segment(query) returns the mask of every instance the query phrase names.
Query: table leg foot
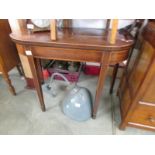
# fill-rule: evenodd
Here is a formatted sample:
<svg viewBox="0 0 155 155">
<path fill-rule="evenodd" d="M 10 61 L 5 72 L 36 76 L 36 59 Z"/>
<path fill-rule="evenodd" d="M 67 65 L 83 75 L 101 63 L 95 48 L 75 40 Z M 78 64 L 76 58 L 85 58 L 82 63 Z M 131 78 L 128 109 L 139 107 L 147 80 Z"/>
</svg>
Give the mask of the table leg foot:
<svg viewBox="0 0 155 155">
<path fill-rule="evenodd" d="M 95 119 L 96 119 L 96 115 L 93 115 L 92 118 Z"/>
<path fill-rule="evenodd" d="M 46 110 L 45 106 L 41 106 L 42 113 L 43 112 L 47 111 Z"/>
<path fill-rule="evenodd" d="M 4 78 L 4 79 L 8 85 L 9 91 L 10 91 L 12 95 L 16 95 L 16 93 L 14 87 L 13 88 L 12 83 L 7 72 L 3 72 L 2 75 Z"/>
<path fill-rule="evenodd" d="M 125 123 L 121 123 L 119 126 L 120 131 L 121 130 L 125 130 L 126 124 Z"/>
</svg>

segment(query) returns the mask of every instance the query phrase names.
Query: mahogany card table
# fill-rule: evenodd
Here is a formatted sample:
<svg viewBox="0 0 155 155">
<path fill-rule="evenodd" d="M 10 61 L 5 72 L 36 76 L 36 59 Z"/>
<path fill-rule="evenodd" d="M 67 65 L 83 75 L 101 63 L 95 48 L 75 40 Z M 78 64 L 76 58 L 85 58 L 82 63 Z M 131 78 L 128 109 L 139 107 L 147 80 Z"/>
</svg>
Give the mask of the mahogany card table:
<svg viewBox="0 0 155 155">
<path fill-rule="evenodd" d="M 129 51 L 133 43 L 133 41 L 131 37 L 127 35 L 118 33 L 117 35 L 115 44 L 110 44 L 109 40 L 109 36 L 110 30 L 108 33 L 102 29 L 75 28 L 58 28 L 57 33 L 57 39 L 53 42 L 50 37 L 50 32 L 42 32 L 30 33 L 27 31 L 19 32 L 17 31 L 10 34 L 11 39 L 14 41 L 17 47 L 19 54 L 25 55 L 28 59 L 33 77 L 34 82 L 39 101 L 42 111 L 45 111 L 46 109 L 44 101 L 43 96 L 41 85 L 41 78 L 42 80 L 40 60 L 43 59 L 62 60 L 67 61 L 90 62 L 97 62 L 101 64 L 100 72 L 97 85 L 95 98 L 93 102 L 93 106 L 92 117 L 96 118 L 97 111 L 99 104 L 100 97 L 102 92 L 105 81 L 107 70 L 109 65 L 113 65 L 123 61 L 127 59 Z"/>
</svg>

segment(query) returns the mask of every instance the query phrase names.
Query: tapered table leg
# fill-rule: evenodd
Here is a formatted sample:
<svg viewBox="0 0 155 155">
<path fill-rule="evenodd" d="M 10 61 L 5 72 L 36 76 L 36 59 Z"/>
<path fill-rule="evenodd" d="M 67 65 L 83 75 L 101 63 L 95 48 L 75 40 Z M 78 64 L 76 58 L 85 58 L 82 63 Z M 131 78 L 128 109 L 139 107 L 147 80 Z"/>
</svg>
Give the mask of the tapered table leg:
<svg viewBox="0 0 155 155">
<path fill-rule="evenodd" d="M 99 102 L 102 92 L 105 81 L 106 76 L 109 65 L 109 61 L 110 55 L 107 51 L 107 53 L 105 53 L 102 57 L 101 67 L 99 76 L 98 81 L 96 93 L 95 100 L 93 107 L 93 112 L 92 116 L 94 120 L 96 117 L 97 112 L 99 104 Z"/>
<path fill-rule="evenodd" d="M 45 111 L 46 110 L 44 102 L 42 90 L 41 85 L 40 78 L 39 80 L 40 76 L 37 69 L 38 67 L 38 61 L 35 57 L 34 59 L 33 56 L 28 56 L 28 60 L 30 64 L 30 67 L 32 72 L 34 83 L 37 93 L 37 94 L 39 98 L 40 104 L 42 111 Z"/>
<path fill-rule="evenodd" d="M 7 72 L 3 71 L 2 74 L 2 75 L 4 79 L 8 85 L 8 87 L 12 95 L 16 95 L 16 93 L 14 87 L 12 85 L 11 81 Z"/>
<path fill-rule="evenodd" d="M 2 73 L 2 75 L 4 79 L 8 85 L 8 87 L 12 95 L 16 95 L 16 93 L 14 87 L 13 87 L 10 79 L 8 74 L 8 70 L 6 69 L 5 64 L 1 56 L 0 57 L 0 65 L 2 66 L 0 66 Z"/>
</svg>

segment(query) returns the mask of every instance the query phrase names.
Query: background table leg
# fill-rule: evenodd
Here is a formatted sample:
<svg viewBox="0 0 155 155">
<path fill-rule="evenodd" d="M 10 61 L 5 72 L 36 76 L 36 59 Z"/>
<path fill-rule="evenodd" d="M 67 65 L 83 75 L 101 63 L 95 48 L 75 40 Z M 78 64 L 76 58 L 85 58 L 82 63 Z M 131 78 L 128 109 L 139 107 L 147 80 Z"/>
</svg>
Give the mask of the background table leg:
<svg viewBox="0 0 155 155">
<path fill-rule="evenodd" d="M 23 70 L 21 64 L 19 64 L 15 67 L 17 67 L 18 72 L 20 76 L 23 76 L 24 75 Z"/>
<path fill-rule="evenodd" d="M 36 68 L 38 72 L 40 81 L 42 85 L 44 82 L 43 71 L 41 63 L 41 59 L 36 59 L 36 67 L 38 68 Z"/>
<path fill-rule="evenodd" d="M 111 84 L 110 89 L 110 94 L 114 93 L 113 92 L 114 85 L 116 80 L 117 73 L 119 66 L 119 64 L 116 64 L 114 67 L 113 72 Z"/>
</svg>

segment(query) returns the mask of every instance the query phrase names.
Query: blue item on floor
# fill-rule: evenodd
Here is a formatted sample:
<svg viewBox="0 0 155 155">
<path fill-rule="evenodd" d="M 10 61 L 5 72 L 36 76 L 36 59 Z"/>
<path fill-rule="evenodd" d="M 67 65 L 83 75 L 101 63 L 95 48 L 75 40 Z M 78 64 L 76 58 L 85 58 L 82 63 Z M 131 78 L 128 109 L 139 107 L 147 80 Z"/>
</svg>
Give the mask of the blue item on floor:
<svg viewBox="0 0 155 155">
<path fill-rule="evenodd" d="M 83 87 L 75 86 L 69 93 L 64 100 L 63 104 L 63 108 L 64 114 L 71 118 L 72 119 L 78 121 L 85 121 L 89 119 L 90 117 L 91 119 L 92 109 L 92 105 L 90 92 L 88 91 L 89 90 Z"/>
</svg>

